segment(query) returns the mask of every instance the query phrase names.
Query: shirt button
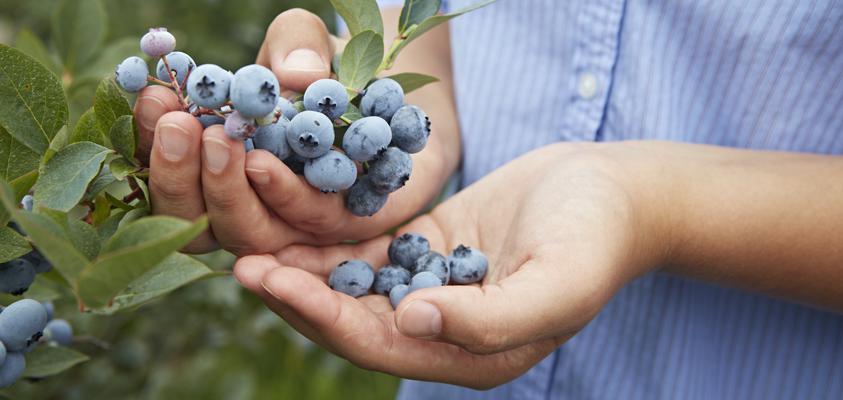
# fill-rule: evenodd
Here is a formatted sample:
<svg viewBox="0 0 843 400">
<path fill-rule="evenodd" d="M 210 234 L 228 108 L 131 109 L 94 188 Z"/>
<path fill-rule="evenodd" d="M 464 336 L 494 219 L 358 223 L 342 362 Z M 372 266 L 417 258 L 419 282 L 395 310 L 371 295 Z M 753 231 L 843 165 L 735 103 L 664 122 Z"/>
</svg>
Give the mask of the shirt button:
<svg viewBox="0 0 843 400">
<path fill-rule="evenodd" d="M 590 99 L 594 97 L 597 91 L 597 79 L 593 74 L 589 73 L 584 73 L 580 75 L 578 82 L 578 92 L 580 96 L 584 99 Z"/>
</svg>

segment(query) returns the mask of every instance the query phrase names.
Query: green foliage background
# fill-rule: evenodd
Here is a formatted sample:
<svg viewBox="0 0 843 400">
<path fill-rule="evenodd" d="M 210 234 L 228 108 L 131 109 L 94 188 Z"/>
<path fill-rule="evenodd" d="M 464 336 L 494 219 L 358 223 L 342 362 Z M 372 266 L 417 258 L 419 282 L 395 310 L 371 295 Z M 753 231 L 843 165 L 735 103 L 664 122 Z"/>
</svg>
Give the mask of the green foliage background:
<svg viewBox="0 0 843 400">
<path fill-rule="evenodd" d="M 317 398 L 368 399 L 392 398 L 399 382 L 393 377 L 361 370 L 315 346 L 294 331 L 236 283 L 230 276 L 201 281 L 135 310 L 108 316 L 79 313 L 71 293 L 62 286 L 41 278 L 28 295 L 40 299 L 56 299 L 57 316 L 70 320 L 82 340 L 73 346 L 92 359 L 58 375 L 36 382 L 20 382 L 10 389 L 0 392 L 0 397 L 35 399 L 303 399 Z M 72 71 L 61 67 L 60 57 L 54 49 L 57 0 L 0 0 L 0 42 L 14 46 L 49 66 L 61 79 L 70 104 L 71 126 L 90 106 L 98 83 L 121 60 L 138 52 L 138 39 L 150 26 L 167 26 L 179 40 L 178 48 L 192 55 L 198 63 L 215 63 L 231 70 L 252 62 L 263 37 L 264 29 L 277 14 L 291 7 L 307 8 L 323 17 L 330 28 L 334 26 L 333 11 L 328 1 L 238 0 L 102 0 L 105 25 L 95 54 Z M 234 258 L 221 252 L 203 257 L 203 261 L 219 270 L 229 269 Z M 44 43 L 43 52 L 22 39 L 28 32 Z M 0 303 L 7 304 L 12 300 L 0 297 Z M 92 29 L 92 26 L 79 26 L 72 29 Z"/>
</svg>

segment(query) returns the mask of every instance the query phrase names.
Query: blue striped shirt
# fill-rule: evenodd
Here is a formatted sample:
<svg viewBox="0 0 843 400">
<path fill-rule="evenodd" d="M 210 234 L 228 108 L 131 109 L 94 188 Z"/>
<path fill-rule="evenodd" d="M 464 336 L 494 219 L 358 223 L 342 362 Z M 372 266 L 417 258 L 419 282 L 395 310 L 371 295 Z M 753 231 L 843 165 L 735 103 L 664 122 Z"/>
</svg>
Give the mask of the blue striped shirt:
<svg viewBox="0 0 843 400">
<path fill-rule="evenodd" d="M 463 183 L 467 185 L 523 153 L 557 141 L 612 141 L 634 139 L 659 139 L 747 148 L 835 154 L 843 154 L 843 0 L 501 0 L 496 4 L 452 21 L 451 32 L 456 94 L 464 146 Z M 450 385 L 413 381 L 402 382 L 399 399 L 843 399 L 843 316 L 759 295 L 655 273 L 636 280 L 623 288 L 585 329 L 520 378 L 484 393 Z M 450 0 L 450 9 L 462 8 L 476 0 Z"/>
</svg>

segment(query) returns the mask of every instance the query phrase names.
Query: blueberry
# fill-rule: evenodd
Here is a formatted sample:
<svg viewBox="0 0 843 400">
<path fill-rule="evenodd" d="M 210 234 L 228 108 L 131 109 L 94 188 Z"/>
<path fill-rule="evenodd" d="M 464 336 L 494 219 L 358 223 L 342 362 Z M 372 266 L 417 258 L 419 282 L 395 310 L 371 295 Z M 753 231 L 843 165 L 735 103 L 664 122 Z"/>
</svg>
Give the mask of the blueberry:
<svg viewBox="0 0 843 400">
<path fill-rule="evenodd" d="M 392 193 L 404 186 L 409 179 L 412 171 L 412 160 L 409 154 L 396 147 L 389 147 L 388 149 L 377 156 L 369 165 L 368 175 L 370 178 L 373 186 L 381 193 Z"/>
<path fill-rule="evenodd" d="M 413 276 L 410 283 L 408 290 L 408 294 L 420 289 L 443 286 L 441 279 L 434 273 L 429 271 L 425 271 L 420 273 Z"/>
<path fill-rule="evenodd" d="M 324 114 L 332 120 L 336 119 L 345 113 L 349 103 L 348 95 L 344 86 L 338 81 L 331 79 L 321 79 L 312 83 L 306 90 L 303 97 L 303 102 L 306 110 L 320 112 Z"/>
<path fill-rule="evenodd" d="M 364 176 L 356 181 L 347 192 L 346 207 L 353 215 L 360 217 L 371 216 L 378 212 L 386 203 L 389 195 L 380 193 L 373 187 L 368 177 Z"/>
<path fill-rule="evenodd" d="M 256 149 L 262 149 L 268 151 L 281 160 L 285 159 L 291 155 L 292 151 L 287 141 L 287 133 L 291 122 L 282 116 L 273 124 L 258 127 L 253 137 L 254 143 Z"/>
<path fill-rule="evenodd" d="M 189 76 L 186 85 L 187 94 L 189 95 L 191 100 L 201 107 L 212 109 L 216 109 L 224 105 L 229 97 L 230 88 L 233 77 L 232 73 L 214 64 L 205 64 L 197 67 Z"/>
<path fill-rule="evenodd" d="M 297 115 L 299 111 L 295 107 L 291 101 L 283 97 L 279 96 L 278 102 L 275 108 L 282 112 L 283 116 L 289 120 L 291 120 Z"/>
<path fill-rule="evenodd" d="M 115 77 L 119 86 L 128 92 L 137 92 L 147 86 L 147 80 L 149 73 L 148 66 L 144 60 L 139 57 L 134 56 L 128 58 L 123 61 L 116 67 Z"/>
<path fill-rule="evenodd" d="M 393 308 L 396 309 L 399 304 L 403 299 L 409 292 L 409 286 L 406 284 L 400 284 L 393 287 L 389 292 L 389 296 L 390 302 Z"/>
<path fill-rule="evenodd" d="M 243 141 L 244 145 L 244 149 L 246 153 L 253 151 L 255 148 L 254 142 L 252 138 L 250 138 Z"/>
<path fill-rule="evenodd" d="M 36 274 L 35 268 L 31 262 L 24 258 L 20 258 L 1 264 L 0 265 L 0 292 L 16 295 L 20 295 L 27 291 L 30 285 L 34 282 Z"/>
<path fill-rule="evenodd" d="M 295 116 L 291 122 L 290 127 L 287 131 L 287 139 L 288 143 L 294 152 L 306 158 L 315 158 L 325 154 L 330 150 L 334 140 L 334 133 L 333 124 L 327 116 L 318 112 L 310 111 L 303 111 Z"/>
<path fill-rule="evenodd" d="M 347 189 L 353 185 L 357 177 L 357 167 L 355 163 L 344 154 L 334 150 L 329 150 L 329 152 L 317 158 L 308 160 L 305 165 L 304 172 L 305 177 L 309 184 L 325 193 L 334 192 Z"/>
<path fill-rule="evenodd" d="M 387 148 L 392 139 L 390 127 L 386 121 L 378 117 L 364 117 L 353 122 L 344 135 L 342 144 L 343 148 L 350 158 L 356 161 L 365 162 L 372 159 Z"/>
<path fill-rule="evenodd" d="M 175 51 L 166 55 L 167 62 L 171 70 L 175 71 L 176 79 L 180 85 L 184 83 L 186 77 L 196 68 L 196 64 L 190 56 L 183 52 Z M 156 75 L 158 79 L 167 82 L 171 82 L 170 74 L 162 58 L 158 63 L 156 69 Z"/>
<path fill-rule="evenodd" d="M 8 351 L 19 351 L 24 349 L 33 341 L 40 337 L 42 331 L 47 323 L 47 312 L 43 305 L 35 300 L 28 299 L 24 299 L 15 302 L 8 306 L 0 315 L 0 341 L 2 341 Z"/>
<path fill-rule="evenodd" d="M 33 209 L 34 203 L 34 199 L 32 195 L 27 194 L 22 198 L 21 203 L 22 208 L 26 211 L 31 212 Z"/>
<path fill-rule="evenodd" d="M 225 125 L 225 118 L 219 116 L 214 114 L 204 114 L 197 117 L 197 118 L 204 128 L 207 128 L 213 125 Z"/>
<path fill-rule="evenodd" d="M 176 43 L 175 37 L 164 28 L 152 28 L 140 39 L 140 49 L 146 54 L 151 57 L 157 58 L 169 53 L 175 49 Z"/>
<path fill-rule="evenodd" d="M 424 272 L 433 272 L 441 281 L 441 285 L 447 285 L 450 278 L 450 270 L 446 258 L 442 255 L 436 252 L 431 252 L 425 255 L 424 255 L 416 260 L 412 271 L 414 276 Z"/>
<path fill-rule="evenodd" d="M 256 129 L 256 125 L 253 119 L 244 117 L 240 112 L 235 111 L 227 115 L 225 122 L 224 129 L 229 138 L 243 140 L 252 136 Z"/>
<path fill-rule="evenodd" d="M 367 294 L 373 283 L 374 279 L 374 272 L 371 266 L 363 260 L 347 260 L 338 265 L 330 275 L 328 281 L 329 286 L 334 290 L 347 294 L 353 297 L 359 297 Z"/>
<path fill-rule="evenodd" d="M 47 317 L 48 321 L 52 320 L 54 316 L 55 308 L 53 303 L 48 301 L 47 302 L 43 302 L 42 304 L 45 309 L 47 313 Z"/>
<path fill-rule="evenodd" d="M 376 274 L 373 289 L 378 294 L 385 295 L 389 294 L 393 287 L 400 284 L 409 284 L 411 276 L 409 271 L 398 265 L 388 265 L 381 268 Z"/>
<path fill-rule="evenodd" d="M 256 64 L 252 64 L 241 68 L 235 73 L 230 88 L 230 98 L 235 107 L 242 115 L 252 118 L 260 118 L 274 111 L 279 98 L 279 83 L 273 72 L 267 68 Z"/>
<path fill-rule="evenodd" d="M 36 273 L 46 273 L 52 269 L 52 264 L 36 249 L 22 257 L 33 265 Z"/>
<path fill-rule="evenodd" d="M 361 99 L 360 106 L 360 110 L 364 116 L 375 116 L 380 117 L 388 121 L 392 119 L 397 110 L 402 107 L 404 100 L 404 95 L 402 87 L 395 81 L 388 78 L 384 78 L 376 81 L 369 85 Z"/>
<path fill-rule="evenodd" d="M 482 281 L 486 274 L 488 269 L 488 259 L 483 253 L 476 249 L 468 247 L 460 244 L 451 254 L 448 258 L 448 265 L 450 269 L 450 278 L 452 282 L 459 284 L 468 284 Z"/>
<path fill-rule="evenodd" d="M 405 233 L 393 239 L 388 248 L 388 256 L 392 264 L 396 264 L 401 266 L 408 270 L 412 271 L 415 265 L 415 261 L 421 257 L 427 254 L 431 251 L 429 241 L 421 235 L 416 233 Z"/>
<path fill-rule="evenodd" d="M 73 331 L 71 325 L 65 319 L 56 319 L 49 322 L 44 329 L 44 332 L 50 340 L 64 346 L 70 346 L 73 341 Z"/>
<path fill-rule="evenodd" d="M 0 342 L 0 366 L 2 366 L 5 361 L 7 353 L 6 351 L 5 344 L 4 346 L 2 342 Z"/>
<path fill-rule="evenodd" d="M 417 107 L 412 105 L 407 105 L 399 109 L 392 118 L 390 125 L 393 135 L 393 145 L 398 147 L 407 152 L 412 154 L 420 152 L 426 146 L 430 132 L 430 121 L 424 111 Z"/>
<path fill-rule="evenodd" d="M 5 362 L 0 367 L 0 389 L 6 388 L 14 384 L 23 374 L 26 364 L 23 354 L 16 352 L 11 352 L 7 354 Z"/>
<path fill-rule="evenodd" d="M 299 175 L 303 175 L 305 166 L 308 159 L 298 155 L 294 153 L 291 156 L 283 160 L 284 164 L 293 172 Z"/>
</svg>

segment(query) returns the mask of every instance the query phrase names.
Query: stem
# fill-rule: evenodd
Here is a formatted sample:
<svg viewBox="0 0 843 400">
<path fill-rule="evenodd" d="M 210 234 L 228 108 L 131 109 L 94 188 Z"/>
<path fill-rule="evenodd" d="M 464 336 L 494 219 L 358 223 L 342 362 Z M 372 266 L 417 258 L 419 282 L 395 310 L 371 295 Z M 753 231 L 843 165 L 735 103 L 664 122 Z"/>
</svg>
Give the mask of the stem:
<svg viewBox="0 0 843 400">
<path fill-rule="evenodd" d="M 156 83 L 156 84 L 168 87 L 173 88 L 173 87 L 172 83 L 163 81 L 154 77 L 150 75 L 150 76 L 146 77 L 148 82 Z"/>
<path fill-rule="evenodd" d="M 346 123 L 346 124 L 350 125 L 354 122 L 348 118 L 344 116 L 340 116 L 339 119 Z"/>
<path fill-rule="evenodd" d="M 161 57 L 164 64 L 168 71 L 174 90 L 175 91 L 179 101 L 183 106 L 186 111 L 190 107 L 184 96 L 180 85 L 176 77 L 175 71 L 171 69 L 171 68 L 165 55 Z"/>
<path fill-rule="evenodd" d="M 142 197 L 143 193 L 143 191 L 138 187 L 137 187 L 129 194 L 123 197 L 122 201 L 127 204 L 129 204 L 133 201 Z"/>
<path fill-rule="evenodd" d="M 409 35 L 415 28 L 410 28 L 404 35 L 400 35 L 396 37 L 393 41 L 382 62 L 376 71 L 376 75 L 385 70 L 392 68 L 398 53 L 399 49 L 402 45 Z"/>
</svg>

